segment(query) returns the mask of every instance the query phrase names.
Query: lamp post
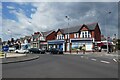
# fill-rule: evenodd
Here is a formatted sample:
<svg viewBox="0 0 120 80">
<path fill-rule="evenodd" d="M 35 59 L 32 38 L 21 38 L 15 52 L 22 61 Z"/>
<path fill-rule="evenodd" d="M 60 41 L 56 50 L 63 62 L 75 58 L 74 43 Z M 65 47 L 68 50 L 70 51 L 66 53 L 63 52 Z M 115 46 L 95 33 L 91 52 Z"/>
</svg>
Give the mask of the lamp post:
<svg viewBox="0 0 120 80">
<path fill-rule="evenodd" d="M 107 30 L 106 23 L 106 21 L 105 22 L 106 31 L 106 35 L 107 45 L 107 53 L 109 53 L 109 43 Z M 111 14 L 111 12 L 108 12 L 106 15 L 107 18 L 107 14 Z M 108 19 L 104 19 L 106 20 Z"/>
<path fill-rule="evenodd" d="M 70 47 L 70 42 L 69 35 L 69 23 L 70 17 L 69 16 L 65 16 L 65 17 L 68 21 L 68 28 L 67 39 L 67 43 L 69 43 L 68 45 L 69 47 L 68 48 L 70 49 L 68 49 L 70 52 L 71 53 Z"/>
</svg>

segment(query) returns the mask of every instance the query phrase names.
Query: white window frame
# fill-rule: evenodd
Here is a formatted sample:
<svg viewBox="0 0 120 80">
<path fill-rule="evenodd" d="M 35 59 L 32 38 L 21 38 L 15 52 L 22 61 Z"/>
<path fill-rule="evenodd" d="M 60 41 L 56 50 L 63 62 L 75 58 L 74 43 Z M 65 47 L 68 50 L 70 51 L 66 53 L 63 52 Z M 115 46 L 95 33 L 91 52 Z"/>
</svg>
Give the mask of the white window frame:
<svg viewBox="0 0 120 80">
<path fill-rule="evenodd" d="M 76 36 L 76 33 L 74 33 L 74 38 L 78 38 Z"/>
</svg>

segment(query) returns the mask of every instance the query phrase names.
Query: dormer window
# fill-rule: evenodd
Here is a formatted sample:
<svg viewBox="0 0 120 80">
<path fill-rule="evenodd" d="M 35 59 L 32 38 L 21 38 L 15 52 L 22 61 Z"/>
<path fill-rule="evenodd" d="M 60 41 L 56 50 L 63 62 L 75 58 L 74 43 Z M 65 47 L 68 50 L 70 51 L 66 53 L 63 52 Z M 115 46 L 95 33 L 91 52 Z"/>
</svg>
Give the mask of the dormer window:
<svg viewBox="0 0 120 80">
<path fill-rule="evenodd" d="M 88 33 L 89 32 L 85 31 L 85 38 L 89 37 L 88 36 L 87 32 Z"/>
<path fill-rule="evenodd" d="M 80 37 L 85 38 L 90 38 L 91 36 L 91 35 L 89 31 L 81 31 L 81 33 Z"/>
<path fill-rule="evenodd" d="M 60 34 L 58 36 L 57 34 L 57 39 L 64 39 L 64 35 Z"/>
</svg>

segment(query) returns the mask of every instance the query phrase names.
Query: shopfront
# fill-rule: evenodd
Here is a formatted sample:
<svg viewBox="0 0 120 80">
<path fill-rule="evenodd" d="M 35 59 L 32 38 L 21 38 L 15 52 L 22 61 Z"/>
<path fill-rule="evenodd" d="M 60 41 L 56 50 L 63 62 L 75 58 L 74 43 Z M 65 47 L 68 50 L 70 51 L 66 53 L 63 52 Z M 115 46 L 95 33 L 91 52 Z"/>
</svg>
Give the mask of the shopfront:
<svg viewBox="0 0 120 80">
<path fill-rule="evenodd" d="M 83 45 L 85 44 L 86 50 L 87 51 L 92 51 L 93 44 L 93 40 L 91 39 L 72 39 L 70 40 L 71 44 L 71 51 L 74 51 L 79 50 L 77 51 L 81 50 Z"/>
<path fill-rule="evenodd" d="M 65 41 L 63 40 L 50 40 L 52 41 L 48 41 L 48 49 L 53 48 L 57 48 L 61 50 L 65 51 Z"/>
<path fill-rule="evenodd" d="M 40 45 L 40 49 L 47 50 L 47 42 L 43 41 L 43 43 L 41 40 Z"/>
</svg>

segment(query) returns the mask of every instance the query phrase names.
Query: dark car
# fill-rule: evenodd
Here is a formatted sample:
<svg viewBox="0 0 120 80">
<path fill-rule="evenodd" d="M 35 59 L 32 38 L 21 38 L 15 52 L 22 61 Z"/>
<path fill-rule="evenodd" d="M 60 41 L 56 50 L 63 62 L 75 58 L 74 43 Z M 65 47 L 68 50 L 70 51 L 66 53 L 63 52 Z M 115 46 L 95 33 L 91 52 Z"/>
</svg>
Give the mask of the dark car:
<svg viewBox="0 0 120 80">
<path fill-rule="evenodd" d="M 32 53 L 45 54 L 45 50 L 40 49 L 36 48 L 33 48 L 29 49 L 29 52 Z"/>
<path fill-rule="evenodd" d="M 46 51 L 42 49 L 39 49 L 41 54 L 45 54 Z"/>
<path fill-rule="evenodd" d="M 63 54 L 63 51 L 59 49 L 53 48 L 52 48 L 49 50 L 50 54 Z"/>
<path fill-rule="evenodd" d="M 29 51 L 31 53 L 41 53 L 41 51 L 37 48 L 30 48 Z"/>
</svg>

